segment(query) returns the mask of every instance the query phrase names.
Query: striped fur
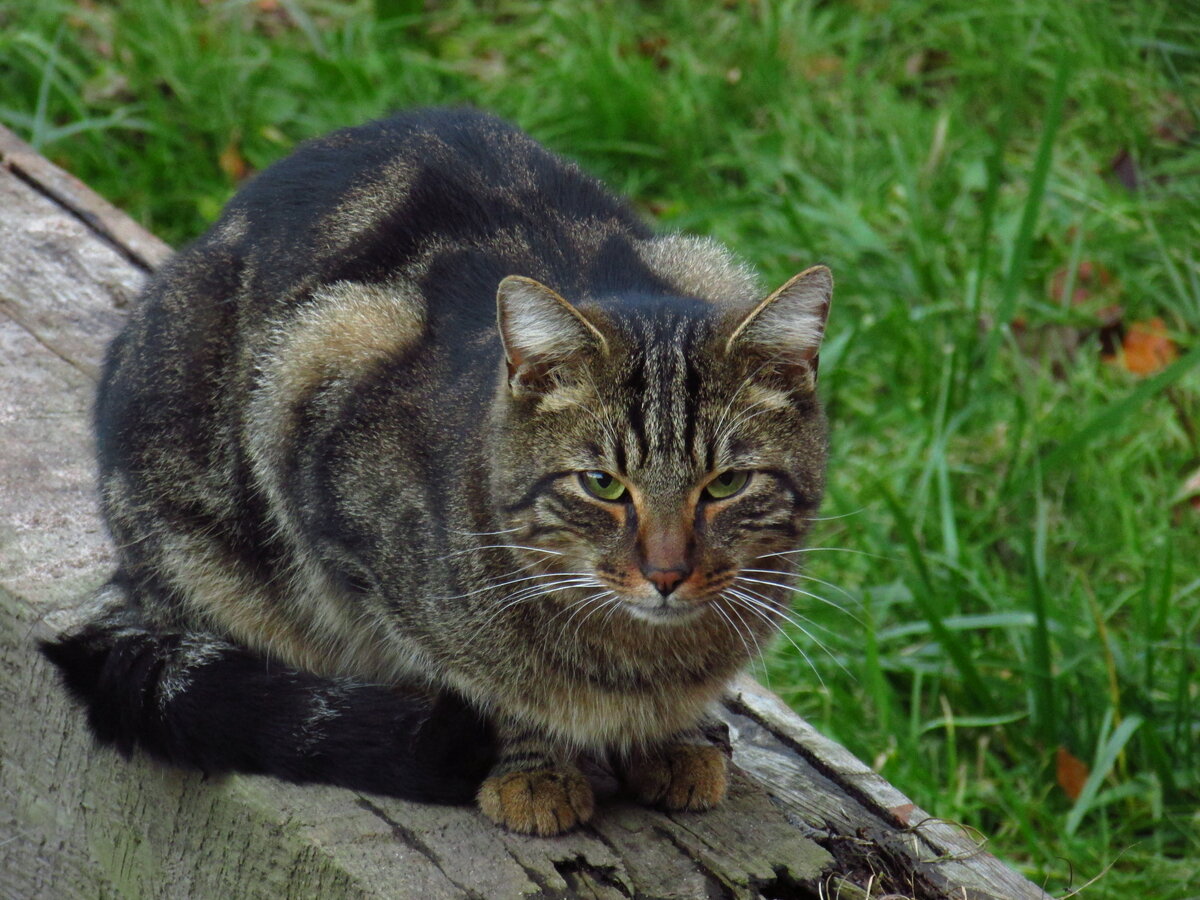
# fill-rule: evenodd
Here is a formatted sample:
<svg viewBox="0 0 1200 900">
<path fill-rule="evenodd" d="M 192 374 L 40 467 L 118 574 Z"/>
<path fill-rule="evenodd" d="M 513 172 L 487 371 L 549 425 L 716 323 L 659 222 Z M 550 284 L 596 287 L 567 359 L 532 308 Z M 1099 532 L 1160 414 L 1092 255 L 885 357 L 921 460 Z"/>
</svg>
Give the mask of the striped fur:
<svg viewBox="0 0 1200 900">
<path fill-rule="evenodd" d="M 653 235 L 622 201 L 509 125 L 477 112 L 435 109 L 409 113 L 314 140 L 251 181 L 207 234 L 177 255 L 156 278 L 107 355 L 96 412 L 102 505 L 120 554 L 105 613 L 45 648 L 102 740 L 208 771 L 248 771 L 426 799 L 455 799 L 482 782 L 480 805 L 496 821 L 521 831 L 556 833 L 591 815 L 591 793 L 575 764 L 580 753 L 610 754 L 636 794 L 669 807 L 707 808 L 724 794 L 724 760 L 697 731 L 720 691 L 779 622 L 788 598 L 789 552 L 801 545 L 824 488 L 825 424 L 813 387 L 832 285 L 826 268 L 814 267 L 769 295 L 728 251 L 705 239 Z M 467 740 L 472 754 L 443 753 Z"/>
</svg>

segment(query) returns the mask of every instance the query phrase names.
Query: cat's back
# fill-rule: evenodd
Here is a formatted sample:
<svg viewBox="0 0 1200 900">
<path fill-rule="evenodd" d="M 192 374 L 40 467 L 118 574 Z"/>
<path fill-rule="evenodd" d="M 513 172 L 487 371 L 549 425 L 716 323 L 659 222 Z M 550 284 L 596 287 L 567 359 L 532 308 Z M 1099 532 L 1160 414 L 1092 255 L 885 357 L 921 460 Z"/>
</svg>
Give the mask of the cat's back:
<svg viewBox="0 0 1200 900">
<path fill-rule="evenodd" d="M 413 284 L 434 318 L 464 316 L 486 328 L 494 324 L 495 286 L 507 274 L 524 274 L 576 295 L 619 290 L 638 260 L 633 243 L 648 238 L 650 232 L 626 204 L 609 193 L 601 184 L 500 118 L 469 109 L 429 109 L 414 111 L 340 131 L 302 145 L 295 153 L 264 171 L 235 198 L 213 232 L 228 235 L 251 264 L 247 295 L 267 306 L 303 296 L 314 284 L 407 282 Z"/>
</svg>

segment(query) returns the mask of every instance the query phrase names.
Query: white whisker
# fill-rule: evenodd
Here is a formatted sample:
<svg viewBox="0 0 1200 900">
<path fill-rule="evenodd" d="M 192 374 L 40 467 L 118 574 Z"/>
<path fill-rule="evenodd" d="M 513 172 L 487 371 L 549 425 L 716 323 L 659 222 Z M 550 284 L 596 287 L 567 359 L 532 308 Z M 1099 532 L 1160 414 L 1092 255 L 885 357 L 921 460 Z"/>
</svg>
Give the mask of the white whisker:
<svg viewBox="0 0 1200 900">
<path fill-rule="evenodd" d="M 547 623 L 547 628 L 551 625 L 560 617 L 564 615 L 568 615 L 568 619 L 564 624 L 564 629 L 569 626 L 574 617 L 583 609 L 584 609 L 589 601 L 612 591 L 605 589 L 598 594 L 592 595 L 574 603 L 569 604 L 555 614 Z M 587 585 L 581 585 L 581 587 L 597 587 L 604 588 L 604 585 L 598 580 L 593 578 L 591 583 Z"/>
<path fill-rule="evenodd" d="M 736 626 L 726 610 L 715 604 L 710 604 L 710 608 L 718 615 L 742 644 L 746 655 L 748 664 L 753 665 L 754 659 L 754 655 L 751 651 L 749 645 L 746 641 L 745 636 Z M 746 627 L 746 623 L 739 613 L 738 617 L 744 627 Z"/>
<path fill-rule="evenodd" d="M 723 408 L 719 419 L 713 430 L 713 443 L 718 444 L 724 441 L 734 426 L 725 427 L 728 415 L 741 392 L 754 382 L 754 379 L 762 369 L 771 364 L 769 360 L 762 363 L 746 378 L 742 380 L 738 387 Z"/>
<path fill-rule="evenodd" d="M 621 607 L 621 602 L 614 602 L 610 604 L 601 625 L 602 627 L 606 627 L 608 623 Z M 619 601 L 620 597 L 614 597 L 615 600 Z"/>
<path fill-rule="evenodd" d="M 753 630 L 742 616 L 738 608 L 738 604 L 731 604 L 729 608 L 729 612 L 736 616 L 755 645 L 755 648 L 768 689 L 770 689 L 770 680 L 767 662 L 763 650 L 762 646 Z M 726 600 L 722 592 L 721 599 Z"/>
<path fill-rule="evenodd" d="M 598 598 L 605 597 L 606 594 L 610 596 L 598 604 L 579 620 L 572 635 L 572 641 L 577 641 L 580 630 L 592 615 L 608 606 L 615 606 L 620 603 L 620 598 L 616 593 L 609 590 L 605 590 L 593 595 L 575 605 L 580 609 L 588 602 Z"/>
<path fill-rule="evenodd" d="M 477 532 L 463 531 L 455 529 L 448 529 L 449 532 L 458 535 L 472 537 L 479 537 L 492 536 L 512 533 L 524 530 L 526 526 L 518 526 L 512 528 L 497 530 L 498 531 Z"/>
<path fill-rule="evenodd" d="M 548 584 L 539 584 L 525 587 L 511 594 L 502 601 L 502 605 L 497 608 L 493 616 L 498 615 L 510 608 L 519 604 L 543 597 L 568 588 L 599 586 L 591 576 L 583 575 L 570 577 Z"/>
<path fill-rule="evenodd" d="M 866 556 L 878 559 L 889 559 L 886 557 L 850 548 L 832 547 L 806 547 L 797 549 L 769 553 L 754 557 L 755 561 L 763 559 L 824 551 L 833 552 L 842 552 Z"/>
<path fill-rule="evenodd" d="M 621 446 L 613 424 L 606 418 L 602 418 L 592 409 L 573 399 L 569 402 L 585 410 L 607 435 L 614 448 Z M 594 394 L 598 402 L 600 397 L 600 391 L 590 370 L 583 369 Z"/>
<path fill-rule="evenodd" d="M 844 673 L 853 677 L 849 671 L 844 665 L 832 652 L 824 642 L 819 639 L 803 624 L 801 620 L 815 627 L 823 627 L 804 616 L 791 610 L 781 609 L 760 594 L 749 588 L 743 587 L 739 590 L 731 589 L 745 601 L 757 607 L 771 611 L 804 634 L 807 638 L 815 643 Z M 812 666 L 811 661 L 801 648 L 792 641 L 783 628 L 777 629 L 805 656 L 805 660 Z"/>
<path fill-rule="evenodd" d="M 444 596 L 433 598 L 438 600 L 449 601 L 463 599 L 493 591 L 515 584 L 531 581 L 535 579 L 557 577 L 563 576 L 565 573 L 548 571 L 497 582 L 492 582 L 467 592 L 457 595 Z M 524 571 L 519 569 L 506 574 L 513 574 L 517 571 Z M 523 568 L 530 568 L 532 565 Z"/>
<path fill-rule="evenodd" d="M 802 595 L 818 601 L 845 614 L 851 618 L 858 624 L 865 625 L 857 616 L 837 603 L 819 595 L 801 588 L 796 585 L 749 577 L 739 574 L 734 580 L 739 583 L 749 583 L 778 588 Z"/>
<path fill-rule="evenodd" d="M 860 603 L 859 599 L 840 586 L 812 575 L 804 571 L 780 572 L 776 570 L 745 568 L 740 571 L 762 574 L 779 574 L 802 579 L 816 583 L 829 588 L 839 593 L 856 606 Z M 838 607 L 849 614 L 849 610 L 839 606 Z"/>
<path fill-rule="evenodd" d="M 805 516 L 806 521 L 814 522 L 823 521 L 833 521 L 854 516 L 866 511 L 867 507 L 862 507 L 852 511 L 840 514 L 827 516 Z"/>
<path fill-rule="evenodd" d="M 441 562 L 459 556 L 470 553 L 491 549 L 503 549 L 524 550 L 549 554 L 562 557 L 564 553 L 544 548 L 512 544 L 493 544 L 473 547 L 451 553 L 439 558 L 434 561 Z"/>
<path fill-rule="evenodd" d="M 735 589 L 731 588 L 726 592 L 734 598 L 749 612 L 757 616 L 769 625 L 780 634 L 794 647 L 811 669 L 821 685 L 825 686 L 822 676 L 808 655 L 785 630 L 779 627 L 777 623 L 760 608 L 763 604 Z M 769 607 L 774 612 L 779 612 Z"/>
</svg>

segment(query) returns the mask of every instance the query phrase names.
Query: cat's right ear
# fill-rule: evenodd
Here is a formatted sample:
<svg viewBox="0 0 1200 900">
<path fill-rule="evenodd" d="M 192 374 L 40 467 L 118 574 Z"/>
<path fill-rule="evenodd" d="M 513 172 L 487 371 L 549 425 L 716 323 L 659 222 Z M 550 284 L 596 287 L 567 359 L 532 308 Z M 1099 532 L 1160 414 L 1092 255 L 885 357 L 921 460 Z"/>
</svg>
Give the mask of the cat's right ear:
<svg viewBox="0 0 1200 900">
<path fill-rule="evenodd" d="M 520 276 L 508 276 L 501 281 L 497 293 L 498 324 L 507 363 L 510 388 L 515 392 L 547 393 L 559 382 L 556 376 L 590 350 L 607 350 L 605 338 L 576 308 L 550 288 L 533 279 Z"/>
</svg>

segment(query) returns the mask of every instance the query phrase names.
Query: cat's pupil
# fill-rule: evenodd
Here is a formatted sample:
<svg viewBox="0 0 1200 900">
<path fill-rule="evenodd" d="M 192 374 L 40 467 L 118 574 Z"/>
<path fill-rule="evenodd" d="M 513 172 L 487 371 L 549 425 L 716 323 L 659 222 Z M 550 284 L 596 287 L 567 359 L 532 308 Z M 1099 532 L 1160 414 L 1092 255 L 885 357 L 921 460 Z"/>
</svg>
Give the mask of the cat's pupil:
<svg viewBox="0 0 1200 900">
<path fill-rule="evenodd" d="M 599 471 L 587 471 L 579 473 L 579 480 L 586 491 L 596 498 L 610 502 L 624 501 L 628 495 L 624 485 L 615 477 L 607 473 Z"/>
</svg>

